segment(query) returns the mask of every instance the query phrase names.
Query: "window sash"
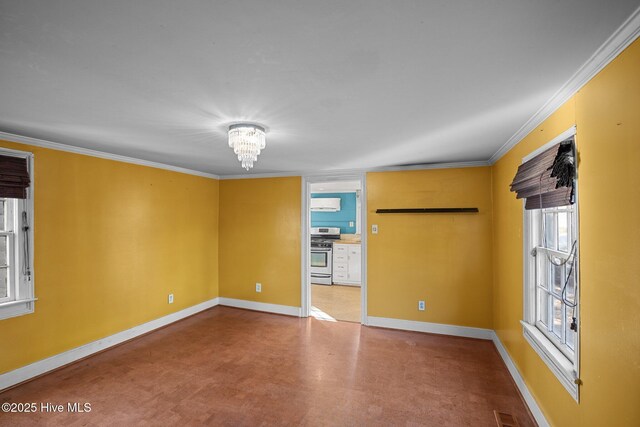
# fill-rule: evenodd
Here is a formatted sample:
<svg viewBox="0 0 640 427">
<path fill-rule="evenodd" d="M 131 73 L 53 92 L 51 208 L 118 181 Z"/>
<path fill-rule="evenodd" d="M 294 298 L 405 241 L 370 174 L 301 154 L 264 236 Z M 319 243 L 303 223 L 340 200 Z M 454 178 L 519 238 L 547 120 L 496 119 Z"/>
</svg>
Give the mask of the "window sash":
<svg viewBox="0 0 640 427">
<path fill-rule="evenodd" d="M 30 176 L 30 182 L 21 195 L 26 198 L 2 197 L 7 214 L 5 219 L 6 225 L 1 232 L 6 234 L 10 232 L 11 241 L 8 252 L 9 258 L 8 278 L 10 282 L 7 297 L 0 299 L 0 320 L 27 314 L 34 312 L 36 298 L 35 297 L 33 263 L 34 259 L 33 250 L 34 246 L 33 229 L 33 217 L 34 189 L 33 176 Z M 32 153 L 0 148 L 0 155 L 10 156 L 25 159 L 28 172 L 32 174 L 34 158 Z M 27 242 L 30 248 L 27 261 L 29 267 L 30 275 L 23 275 L 23 245 Z M 30 228 L 29 233 L 25 236 L 22 230 L 22 212 L 26 212 Z"/>
<path fill-rule="evenodd" d="M 539 289 L 544 290 L 544 287 L 539 287 L 538 277 L 538 265 L 548 254 L 564 259 L 568 258 L 568 253 L 542 247 L 538 245 L 542 234 L 541 219 L 541 210 L 524 211 L 524 247 L 525 255 L 524 282 L 524 295 L 523 308 L 524 318 L 522 322 L 524 337 L 575 400 L 579 402 L 579 391 L 574 379 L 579 377 L 579 336 L 577 332 L 573 343 L 574 349 L 567 347 L 563 349 L 559 344 L 559 340 L 549 332 L 547 325 L 542 324 L 539 320 Z M 577 236 L 577 220 L 572 226 L 575 230 L 573 236 Z M 574 281 L 579 281 L 577 269 L 574 274 Z M 542 286 L 549 286 L 546 276 Z M 579 305 L 576 309 L 576 316 L 579 320 Z M 574 219 L 577 219 L 577 209 L 574 213 Z M 578 290 L 576 286 L 576 301 L 578 297 Z"/>
<path fill-rule="evenodd" d="M 8 280 L 7 297 L 0 299 L 0 320 L 7 317 L 3 314 L 4 309 L 9 313 L 13 313 L 17 311 L 17 315 L 29 313 L 33 311 L 34 292 L 33 287 L 33 276 L 29 277 L 24 275 L 22 270 L 23 262 L 19 257 L 23 256 L 23 245 L 25 244 L 21 229 L 22 213 L 24 211 L 28 213 L 29 223 L 32 222 L 32 215 L 29 200 L 5 198 L 6 208 L 5 212 L 8 219 L 7 221 L 9 230 L 0 232 L 0 235 L 4 235 L 9 236 L 7 276 Z M 27 237 L 31 246 L 29 264 L 31 271 L 33 264 L 33 230 L 31 229 Z M 24 308 L 20 309 L 20 307 L 13 305 L 24 300 Z"/>
<path fill-rule="evenodd" d="M 3 198 L 4 206 L 4 230 L 0 231 L 0 236 L 7 237 L 6 252 L 6 265 L 2 265 L 2 261 L 0 261 L 0 268 L 6 270 L 7 289 L 5 297 L 0 297 L 0 303 L 4 303 L 14 301 L 20 296 L 20 290 L 18 285 L 20 282 L 20 273 L 17 269 L 16 259 L 19 248 L 18 239 L 16 239 L 15 226 L 17 223 L 17 211 L 21 204 L 17 200 L 5 198 Z"/>
<path fill-rule="evenodd" d="M 562 321 L 560 327 L 560 332 L 561 336 L 559 338 L 553 331 L 553 325 L 546 326 L 539 318 L 535 322 L 535 326 L 541 332 L 553 343 L 555 347 L 565 355 L 570 361 L 575 362 L 575 350 L 570 347 L 566 342 L 567 325 L 566 322 L 567 308 L 566 304 L 561 304 L 561 316 Z M 549 313 L 549 317 L 552 323 L 554 319 L 552 309 L 553 311 L 553 297 L 549 297 L 547 301 Z M 544 290 L 540 290 L 537 292 L 545 292 Z M 575 333 L 573 330 L 569 332 Z"/>
<path fill-rule="evenodd" d="M 12 301 L 13 293 L 12 289 L 11 282 L 9 279 L 11 272 L 8 267 L 0 267 L 0 270 L 6 270 L 7 285 L 6 291 L 6 295 L 7 296 L 3 297 L 0 296 L 0 303 L 5 302 Z"/>
<path fill-rule="evenodd" d="M 534 324 L 566 357 L 575 362 L 576 358 L 575 348 L 576 338 L 571 339 L 567 335 L 568 331 L 567 316 L 571 309 L 562 299 L 562 292 L 568 271 L 567 264 L 558 267 L 547 258 L 549 257 L 557 259 L 559 263 L 565 262 L 571 255 L 571 249 L 575 235 L 574 228 L 576 221 L 575 209 L 571 206 L 543 209 L 532 212 L 530 218 L 537 227 L 537 232 L 531 235 L 538 237 L 535 243 L 535 251 L 536 255 L 534 265 L 535 272 L 534 277 L 535 290 L 533 300 L 535 317 L 532 319 Z M 564 222 L 565 234 L 564 250 L 560 250 L 561 242 L 560 222 Z M 554 300 L 559 302 L 560 307 L 559 320 L 559 325 L 556 326 L 556 314 Z M 560 269 L 560 281 L 556 289 L 553 278 L 556 269 Z M 573 274 L 573 288 L 575 291 L 575 274 Z M 543 300 L 547 307 L 539 307 Z M 573 342 L 573 348 L 569 346 L 569 341 Z M 572 263 L 578 263 L 575 257 Z M 576 264 L 573 269 L 578 269 Z M 545 292 L 546 296 L 540 294 Z"/>
</svg>

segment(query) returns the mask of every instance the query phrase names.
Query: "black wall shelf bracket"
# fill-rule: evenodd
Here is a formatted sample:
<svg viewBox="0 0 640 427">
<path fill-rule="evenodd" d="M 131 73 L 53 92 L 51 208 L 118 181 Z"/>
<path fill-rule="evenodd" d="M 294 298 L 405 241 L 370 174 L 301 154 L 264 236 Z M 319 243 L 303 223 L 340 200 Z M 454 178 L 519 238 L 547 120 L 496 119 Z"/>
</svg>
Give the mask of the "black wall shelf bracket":
<svg viewBox="0 0 640 427">
<path fill-rule="evenodd" d="M 376 213 L 475 213 L 479 212 L 478 208 L 401 208 L 397 209 L 376 209 Z"/>
</svg>

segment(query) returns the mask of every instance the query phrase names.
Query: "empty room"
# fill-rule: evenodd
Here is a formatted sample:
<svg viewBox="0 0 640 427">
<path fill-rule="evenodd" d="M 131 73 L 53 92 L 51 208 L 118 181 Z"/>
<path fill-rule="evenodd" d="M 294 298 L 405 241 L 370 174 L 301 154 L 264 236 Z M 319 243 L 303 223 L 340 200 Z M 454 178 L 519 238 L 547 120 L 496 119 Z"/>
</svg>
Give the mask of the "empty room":
<svg viewBox="0 0 640 427">
<path fill-rule="evenodd" d="M 591 427 L 640 425 L 640 0 L 339 1 L 0 0 L 0 426 L 70 425 L 381 426 Z"/>
</svg>

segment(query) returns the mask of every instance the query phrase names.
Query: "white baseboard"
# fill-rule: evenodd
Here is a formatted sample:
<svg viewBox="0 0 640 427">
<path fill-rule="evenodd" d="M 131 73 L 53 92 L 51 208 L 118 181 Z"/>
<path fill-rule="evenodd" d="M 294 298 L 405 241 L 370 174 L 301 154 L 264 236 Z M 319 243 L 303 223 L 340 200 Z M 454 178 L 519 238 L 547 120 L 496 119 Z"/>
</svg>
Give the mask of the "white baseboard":
<svg viewBox="0 0 640 427">
<path fill-rule="evenodd" d="M 215 306 L 220 305 L 299 317 L 301 316 L 301 308 L 297 307 L 220 297 L 204 302 L 90 343 L 50 357 L 0 375 L 0 391 L 91 355 L 98 352 Z M 369 326 L 448 335 L 481 339 L 492 340 L 505 363 L 520 392 L 539 426 L 546 427 L 550 425 L 530 392 L 511 358 L 495 332 L 488 329 L 388 318 L 369 316 L 367 320 Z"/>
<path fill-rule="evenodd" d="M 369 326 L 439 334 L 465 337 L 492 340 L 509 371 L 525 401 L 537 423 L 541 427 L 546 427 L 550 426 L 543 413 L 533 396 L 528 389 L 522 377 L 508 353 L 495 332 L 495 331 L 488 329 L 415 321 L 387 318 L 368 316 L 368 323 Z"/>
<path fill-rule="evenodd" d="M 253 310 L 299 317 L 301 316 L 301 307 L 288 306 L 276 304 L 257 302 L 253 301 L 229 298 L 223 297 L 219 297 L 219 305 Z"/>
<path fill-rule="evenodd" d="M 492 341 L 494 334 L 493 330 L 480 328 L 451 325 L 435 323 L 397 319 L 369 316 L 367 322 L 368 326 L 414 331 L 456 336 L 483 339 Z"/>
<path fill-rule="evenodd" d="M 495 332 L 493 332 L 493 341 L 498 351 L 506 365 L 514 381 L 536 421 L 540 427 L 546 427 L 550 426 L 541 409 L 527 387 L 525 382 L 506 349 Z"/>
<path fill-rule="evenodd" d="M 177 321 L 197 313 L 215 306 L 219 304 L 219 298 L 215 298 L 196 305 L 145 323 L 115 334 L 95 341 L 50 357 L 0 375 L 0 391 L 86 357 L 103 350 Z"/>
</svg>

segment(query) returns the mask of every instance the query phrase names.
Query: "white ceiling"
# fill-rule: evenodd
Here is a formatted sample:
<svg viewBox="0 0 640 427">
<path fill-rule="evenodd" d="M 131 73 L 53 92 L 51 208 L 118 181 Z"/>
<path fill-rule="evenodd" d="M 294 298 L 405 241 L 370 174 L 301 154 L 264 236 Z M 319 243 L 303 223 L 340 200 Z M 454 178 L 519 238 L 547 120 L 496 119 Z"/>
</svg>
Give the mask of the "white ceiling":
<svg viewBox="0 0 640 427">
<path fill-rule="evenodd" d="M 426 1 L 412 0 L 289 1 L 61 0 L 0 0 L 0 131 L 222 175 L 236 175 L 244 172 L 226 141 L 227 124 L 245 119 L 267 126 L 267 146 L 251 173 L 261 173 L 380 167 L 408 164 L 488 160 L 572 75 L 640 4 L 639 0 L 490 0 Z"/>
</svg>

